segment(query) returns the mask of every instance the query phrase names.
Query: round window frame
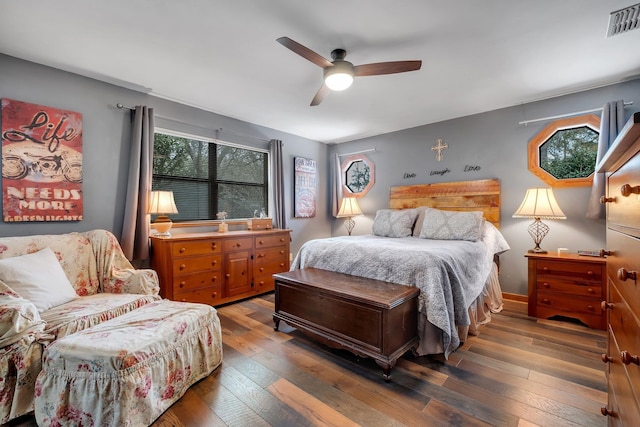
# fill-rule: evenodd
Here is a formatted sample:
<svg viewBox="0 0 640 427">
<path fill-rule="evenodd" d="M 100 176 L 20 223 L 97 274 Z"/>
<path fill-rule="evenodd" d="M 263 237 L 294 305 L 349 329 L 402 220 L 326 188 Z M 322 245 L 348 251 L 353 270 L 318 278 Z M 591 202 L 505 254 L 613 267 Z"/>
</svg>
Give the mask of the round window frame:
<svg viewBox="0 0 640 427">
<path fill-rule="evenodd" d="M 531 172 L 551 187 L 569 187 L 588 186 L 592 185 L 594 173 L 585 178 L 575 178 L 559 179 L 549 173 L 540 166 L 540 147 L 548 141 L 556 132 L 569 129 L 587 126 L 599 134 L 600 130 L 600 118 L 592 113 L 584 115 L 556 120 L 550 123 L 531 139 L 528 144 L 528 169 Z"/>
</svg>

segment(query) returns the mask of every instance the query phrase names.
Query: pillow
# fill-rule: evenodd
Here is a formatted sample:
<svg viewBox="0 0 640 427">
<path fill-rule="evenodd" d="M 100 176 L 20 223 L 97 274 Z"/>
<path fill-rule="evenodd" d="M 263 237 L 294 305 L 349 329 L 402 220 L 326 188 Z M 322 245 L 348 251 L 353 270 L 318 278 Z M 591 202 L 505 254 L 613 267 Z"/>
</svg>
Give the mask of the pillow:
<svg viewBox="0 0 640 427">
<path fill-rule="evenodd" d="M 4 281 L 7 285 L 23 298 L 33 303 L 40 313 L 54 307 L 70 301 L 77 297 L 76 293 L 63 270 L 56 256 L 50 248 L 47 247 L 37 252 L 20 256 L 0 259 L 0 280 Z"/>
<path fill-rule="evenodd" d="M 480 238 L 484 219 L 481 211 L 462 212 L 440 210 L 431 208 L 427 208 L 424 213 L 424 219 L 419 237 L 426 239 L 451 240 L 457 240 L 476 241 Z"/>
<path fill-rule="evenodd" d="M 411 236 L 413 226 L 418 213 L 416 209 L 395 210 L 389 209 L 377 210 L 372 228 L 373 234 L 382 237 L 393 237 L 398 238 Z"/>
</svg>

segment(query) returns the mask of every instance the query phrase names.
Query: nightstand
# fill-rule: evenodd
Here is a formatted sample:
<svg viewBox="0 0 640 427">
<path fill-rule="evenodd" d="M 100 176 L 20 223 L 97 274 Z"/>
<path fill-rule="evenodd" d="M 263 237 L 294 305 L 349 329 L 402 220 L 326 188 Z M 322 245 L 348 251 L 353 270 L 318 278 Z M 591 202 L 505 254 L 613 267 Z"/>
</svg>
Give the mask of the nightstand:
<svg viewBox="0 0 640 427">
<path fill-rule="evenodd" d="M 601 308 L 601 302 L 605 300 L 606 272 L 606 258 L 583 256 L 575 254 L 545 254 L 527 253 L 528 263 L 528 315 L 540 318 L 548 318 L 554 316 L 562 316 L 578 319 L 590 327 L 604 330 L 606 326 L 606 314 Z"/>
</svg>

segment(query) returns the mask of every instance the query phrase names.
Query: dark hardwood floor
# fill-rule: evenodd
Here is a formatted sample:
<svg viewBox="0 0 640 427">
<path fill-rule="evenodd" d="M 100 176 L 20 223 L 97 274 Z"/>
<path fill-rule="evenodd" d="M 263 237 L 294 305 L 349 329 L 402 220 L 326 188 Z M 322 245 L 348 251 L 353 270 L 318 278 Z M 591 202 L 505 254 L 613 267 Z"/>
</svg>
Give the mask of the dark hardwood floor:
<svg viewBox="0 0 640 427">
<path fill-rule="evenodd" d="M 472 337 L 447 360 L 437 357 L 415 357 L 407 352 L 392 371 L 392 382 L 384 383 L 380 368 L 371 360 L 358 358 L 343 350 L 333 350 L 316 343 L 300 332 L 281 323 L 279 333 L 272 330 L 273 293 L 265 296 L 218 308 L 223 327 L 224 357 L 222 365 L 211 375 L 190 388 L 183 398 L 162 415 L 152 426 L 301 426 L 314 425 L 351 426 L 606 426 L 606 418 L 599 412 L 606 400 L 604 366 L 599 355 L 605 351 L 606 337 L 603 331 L 589 329 L 573 321 L 532 319 L 527 316 L 526 304 L 507 300 L 504 311 L 493 316 L 492 322 L 482 327 L 479 336 Z M 34 426 L 33 417 L 11 424 L 17 426 Z"/>
</svg>

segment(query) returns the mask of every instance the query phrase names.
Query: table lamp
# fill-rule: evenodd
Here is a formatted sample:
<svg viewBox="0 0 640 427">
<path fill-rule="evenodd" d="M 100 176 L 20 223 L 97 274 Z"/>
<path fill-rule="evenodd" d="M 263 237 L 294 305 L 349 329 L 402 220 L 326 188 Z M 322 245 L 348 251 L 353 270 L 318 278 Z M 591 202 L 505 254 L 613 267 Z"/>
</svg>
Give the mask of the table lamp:
<svg viewBox="0 0 640 427">
<path fill-rule="evenodd" d="M 361 215 L 362 212 L 357 202 L 357 199 L 353 197 L 344 197 L 341 202 L 341 206 L 337 215 L 338 218 L 346 217 L 345 226 L 348 232 L 350 236 L 355 225 L 355 221 L 353 220 L 353 216 Z"/>
<path fill-rule="evenodd" d="M 168 214 L 177 214 L 178 212 L 174 199 L 173 192 L 171 191 L 151 191 L 149 206 L 149 214 L 159 215 L 153 223 L 157 232 L 155 236 L 168 237 L 171 235 L 169 231 L 172 226 L 172 222 L 168 216 Z"/>
<path fill-rule="evenodd" d="M 549 227 L 540 219 L 566 219 L 565 215 L 560 208 L 555 198 L 551 188 L 529 188 L 521 205 L 513 215 L 514 218 L 534 218 L 534 222 L 529 225 L 528 230 L 535 244 L 534 248 L 527 251 L 530 253 L 547 253 L 547 251 L 540 248 L 540 243 L 549 231 Z"/>
</svg>

